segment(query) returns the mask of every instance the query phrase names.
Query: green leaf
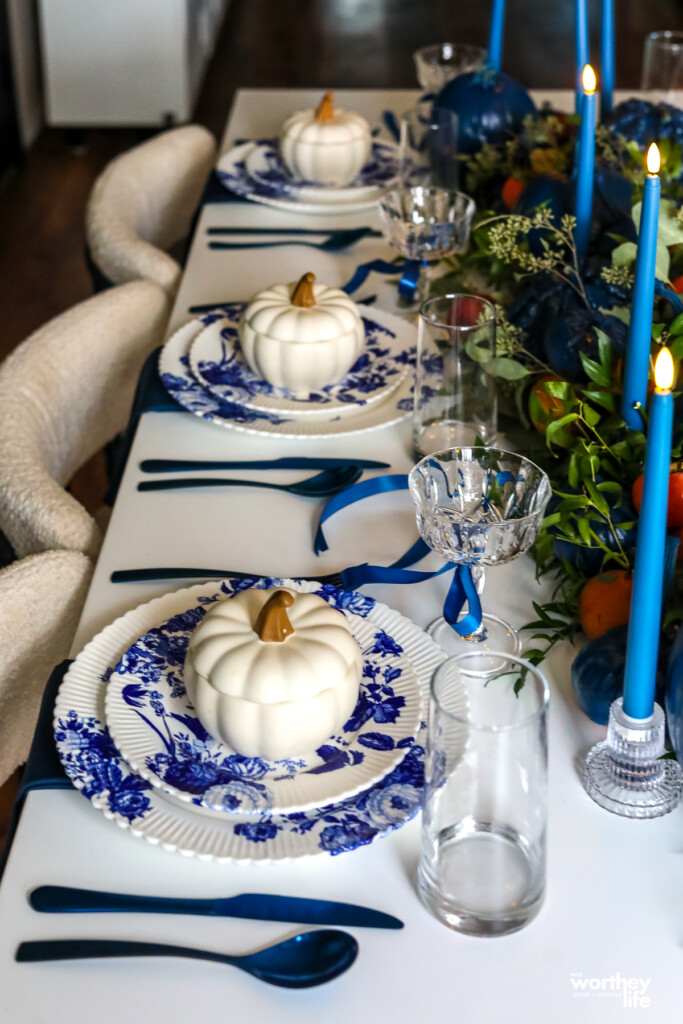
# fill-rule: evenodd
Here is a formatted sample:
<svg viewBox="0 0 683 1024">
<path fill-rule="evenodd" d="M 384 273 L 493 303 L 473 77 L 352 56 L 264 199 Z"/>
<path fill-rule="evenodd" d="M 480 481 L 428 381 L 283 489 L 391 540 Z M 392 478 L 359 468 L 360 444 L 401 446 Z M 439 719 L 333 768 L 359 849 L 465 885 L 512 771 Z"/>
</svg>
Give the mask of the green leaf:
<svg viewBox="0 0 683 1024">
<path fill-rule="evenodd" d="M 595 427 L 599 423 L 601 418 L 600 413 L 587 405 L 582 406 L 582 413 L 585 420 L 591 427 Z"/>
<path fill-rule="evenodd" d="M 596 328 L 596 333 L 598 341 L 599 351 L 599 359 L 602 364 L 607 370 L 611 370 L 613 363 L 613 349 L 609 338 L 602 329 Z"/>
<path fill-rule="evenodd" d="M 588 521 L 581 517 L 577 522 L 578 531 L 581 538 L 587 546 L 591 546 L 591 533 Z"/>
<path fill-rule="evenodd" d="M 529 370 L 520 363 L 515 360 L 505 357 L 496 357 L 489 362 L 486 369 L 495 376 L 508 380 L 518 380 L 529 375 Z"/>
<path fill-rule="evenodd" d="M 592 381 L 600 386 L 607 388 L 610 383 L 610 375 L 604 367 L 595 361 L 591 359 L 582 352 L 579 355 L 585 372 Z"/>
<path fill-rule="evenodd" d="M 559 512 L 555 512 L 545 517 L 542 523 L 542 527 L 545 529 L 558 523 L 561 521 L 561 516 Z"/>
<path fill-rule="evenodd" d="M 490 362 L 492 355 L 491 349 L 487 347 L 480 347 L 480 342 L 475 338 L 471 338 L 466 342 L 465 350 L 470 359 L 481 364 L 485 364 Z"/>
<path fill-rule="evenodd" d="M 658 236 L 656 252 L 655 274 L 656 278 L 668 282 L 670 265 L 670 254 L 666 245 L 660 241 Z"/>
<path fill-rule="evenodd" d="M 589 401 L 600 406 L 609 412 L 614 412 L 616 409 L 616 401 L 615 396 L 611 393 L 606 391 L 582 390 L 582 396 Z"/>
<path fill-rule="evenodd" d="M 665 246 L 678 244 L 683 242 L 683 226 L 677 221 L 677 206 L 673 201 L 661 198 L 659 206 L 658 233 L 658 243 L 661 242 Z M 632 214 L 636 228 L 639 233 L 642 208 L 642 202 L 638 202 L 632 209 Z M 660 148 L 664 141 L 660 140 Z M 667 162 L 663 158 L 663 163 Z"/>
<path fill-rule="evenodd" d="M 579 483 L 579 475 L 576 455 L 573 453 L 570 458 L 568 470 L 568 481 L 571 487 L 578 487 Z"/>
<path fill-rule="evenodd" d="M 629 266 L 636 261 L 637 247 L 635 243 L 631 242 L 625 242 L 614 249 L 611 254 L 612 265 L 616 267 Z"/>
<path fill-rule="evenodd" d="M 604 516 L 609 517 L 609 507 L 606 500 L 592 480 L 586 479 L 584 482 L 586 489 L 594 505 Z"/>
<path fill-rule="evenodd" d="M 541 389 L 553 397 L 563 400 L 569 399 L 572 391 L 572 385 L 565 381 L 546 381 L 540 384 Z"/>
<path fill-rule="evenodd" d="M 630 309 L 623 307 L 617 307 L 608 308 L 604 307 L 599 307 L 599 311 L 605 315 L 612 316 L 629 326 L 630 322 Z"/>
<path fill-rule="evenodd" d="M 570 413 L 547 425 L 546 431 L 546 440 L 548 444 L 554 443 L 564 447 L 570 447 L 572 440 L 563 429 L 567 425 L 576 421 L 579 417 L 577 413 Z"/>
<path fill-rule="evenodd" d="M 669 326 L 668 330 L 671 335 L 679 335 L 683 334 L 683 313 L 681 313 L 675 317 L 675 318 Z"/>
</svg>

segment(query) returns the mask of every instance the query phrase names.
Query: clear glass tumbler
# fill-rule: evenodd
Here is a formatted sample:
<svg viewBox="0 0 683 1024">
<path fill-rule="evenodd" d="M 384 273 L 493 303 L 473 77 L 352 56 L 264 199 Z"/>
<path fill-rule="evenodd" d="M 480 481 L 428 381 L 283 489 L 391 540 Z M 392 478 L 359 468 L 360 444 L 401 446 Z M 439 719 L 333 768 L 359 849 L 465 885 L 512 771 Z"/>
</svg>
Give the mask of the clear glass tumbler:
<svg viewBox="0 0 683 1024">
<path fill-rule="evenodd" d="M 522 928 L 536 916 L 544 898 L 547 806 L 547 727 L 548 685 L 539 670 L 520 657 L 474 652 L 461 654 L 444 662 L 434 673 L 431 690 L 418 890 L 422 902 L 437 918 L 455 930 L 478 936 L 504 935 Z M 492 657 L 503 660 L 497 674 L 487 679 L 480 662 Z"/>
<path fill-rule="evenodd" d="M 415 51 L 413 55 L 418 82 L 423 89 L 430 93 L 438 93 L 450 81 L 459 75 L 482 67 L 486 60 L 487 54 L 486 50 L 474 45 L 446 42 L 424 46 Z"/>
<path fill-rule="evenodd" d="M 641 89 L 668 94 L 683 89 L 683 31 L 660 31 L 651 33 L 645 38 L 641 84 Z"/>
<path fill-rule="evenodd" d="M 455 294 L 428 300 L 420 309 L 418 332 L 413 424 L 413 449 L 417 459 L 444 449 L 482 444 L 494 446 L 497 436 L 497 396 L 495 376 L 487 371 L 487 365 L 496 356 L 496 315 L 494 306 L 487 300 L 477 296 Z"/>
<path fill-rule="evenodd" d="M 399 165 L 399 179 L 401 184 L 408 187 L 418 185 L 428 187 L 453 190 L 457 189 L 459 177 L 457 155 L 458 129 L 458 117 L 452 111 L 433 107 L 432 102 L 428 100 L 402 114 L 400 122 Z"/>
</svg>

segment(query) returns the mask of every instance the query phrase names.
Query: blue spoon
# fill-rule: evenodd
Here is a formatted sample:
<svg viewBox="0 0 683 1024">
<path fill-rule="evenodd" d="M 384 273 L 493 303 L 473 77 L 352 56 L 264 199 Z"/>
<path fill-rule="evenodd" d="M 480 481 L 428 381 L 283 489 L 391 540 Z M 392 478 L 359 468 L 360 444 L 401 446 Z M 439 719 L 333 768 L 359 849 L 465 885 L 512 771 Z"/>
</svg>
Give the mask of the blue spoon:
<svg viewBox="0 0 683 1024">
<path fill-rule="evenodd" d="M 348 969 L 355 961 L 358 951 L 358 944 L 354 937 L 345 932 L 332 929 L 322 929 L 302 933 L 267 946 L 253 953 L 244 955 L 227 955 L 205 950 L 168 944 L 131 941 L 77 939 L 28 941 L 20 944 L 15 955 L 17 962 L 35 962 L 76 959 L 171 956 L 211 961 L 236 967 L 267 983 L 288 988 L 304 988 L 319 985 L 332 980 Z"/>
</svg>

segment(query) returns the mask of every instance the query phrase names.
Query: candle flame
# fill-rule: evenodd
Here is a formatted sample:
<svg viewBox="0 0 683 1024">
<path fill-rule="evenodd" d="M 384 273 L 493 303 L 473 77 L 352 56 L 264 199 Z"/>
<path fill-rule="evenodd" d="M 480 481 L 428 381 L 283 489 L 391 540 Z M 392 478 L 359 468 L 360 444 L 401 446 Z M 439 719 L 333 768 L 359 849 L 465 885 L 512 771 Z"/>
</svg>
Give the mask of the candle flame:
<svg viewBox="0 0 683 1024">
<path fill-rule="evenodd" d="M 649 173 L 654 174 L 658 173 L 660 169 L 660 153 L 657 146 L 654 142 L 649 148 L 647 154 L 647 166 Z"/>
<path fill-rule="evenodd" d="M 656 387 L 661 390 L 670 390 L 674 377 L 674 366 L 670 351 L 667 347 L 662 347 L 656 360 L 654 373 Z"/>
<path fill-rule="evenodd" d="M 596 86 L 596 76 L 594 71 L 590 64 L 586 64 L 584 68 L 582 78 L 583 87 L 586 93 L 591 93 L 595 92 Z"/>
</svg>

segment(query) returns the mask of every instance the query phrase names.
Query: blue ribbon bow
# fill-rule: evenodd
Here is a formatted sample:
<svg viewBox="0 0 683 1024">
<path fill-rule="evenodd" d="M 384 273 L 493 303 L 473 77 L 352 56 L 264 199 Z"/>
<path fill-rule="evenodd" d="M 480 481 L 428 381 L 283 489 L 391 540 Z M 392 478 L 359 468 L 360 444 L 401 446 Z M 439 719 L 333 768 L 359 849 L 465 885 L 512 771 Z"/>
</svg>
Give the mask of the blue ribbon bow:
<svg viewBox="0 0 683 1024">
<path fill-rule="evenodd" d="M 454 575 L 444 605 L 443 612 L 445 620 L 462 637 L 470 636 L 482 623 L 482 610 L 470 566 L 448 562 L 436 571 L 411 570 L 407 567 L 422 559 L 431 550 L 420 537 L 401 557 L 389 566 L 378 566 L 364 563 L 345 569 L 341 574 L 344 588 L 348 590 L 357 589 L 365 583 L 382 583 L 405 584 L 424 582 L 453 569 Z M 408 489 L 408 474 L 391 474 L 363 481 L 334 496 L 324 507 L 315 536 L 314 547 L 316 555 L 328 549 L 322 524 L 338 511 L 361 500 L 378 494 Z M 457 621 L 466 603 L 469 613 Z"/>
</svg>

